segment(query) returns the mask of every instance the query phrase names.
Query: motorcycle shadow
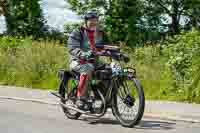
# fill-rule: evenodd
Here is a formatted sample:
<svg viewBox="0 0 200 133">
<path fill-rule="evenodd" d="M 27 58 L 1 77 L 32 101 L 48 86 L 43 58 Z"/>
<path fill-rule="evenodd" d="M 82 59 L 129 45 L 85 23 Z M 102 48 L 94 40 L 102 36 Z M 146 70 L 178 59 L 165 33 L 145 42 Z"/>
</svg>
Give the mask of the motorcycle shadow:
<svg viewBox="0 0 200 133">
<path fill-rule="evenodd" d="M 162 120 L 147 120 L 145 119 L 143 120 L 137 125 L 132 128 L 139 129 L 158 130 L 170 130 L 175 129 L 176 123 Z M 118 125 L 120 126 L 119 120 L 118 122 L 116 119 L 107 118 L 93 119 L 88 118 L 84 118 L 80 120 L 87 121 L 89 124 L 94 125 L 100 124 L 107 125 Z"/>
</svg>

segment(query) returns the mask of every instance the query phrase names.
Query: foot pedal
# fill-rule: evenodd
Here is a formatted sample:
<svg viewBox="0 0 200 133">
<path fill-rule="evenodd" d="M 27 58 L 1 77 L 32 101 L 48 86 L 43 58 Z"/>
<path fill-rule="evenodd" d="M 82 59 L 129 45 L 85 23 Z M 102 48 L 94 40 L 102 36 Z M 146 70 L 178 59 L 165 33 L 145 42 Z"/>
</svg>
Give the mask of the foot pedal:
<svg viewBox="0 0 200 133">
<path fill-rule="evenodd" d="M 63 101 L 67 101 L 67 99 L 65 99 L 62 97 L 61 97 L 59 93 L 55 92 L 50 92 L 51 94 L 63 100 Z"/>
</svg>

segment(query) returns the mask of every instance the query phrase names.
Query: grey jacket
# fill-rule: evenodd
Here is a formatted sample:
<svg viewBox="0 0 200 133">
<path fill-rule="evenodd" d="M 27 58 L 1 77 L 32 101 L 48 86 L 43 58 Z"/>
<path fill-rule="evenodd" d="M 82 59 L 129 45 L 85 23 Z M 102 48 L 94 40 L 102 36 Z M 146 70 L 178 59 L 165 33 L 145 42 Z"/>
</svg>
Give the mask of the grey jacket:
<svg viewBox="0 0 200 133">
<path fill-rule="evenodd" d="M 80 28 L 73 30 L 73 31 L 69 36 L 68 40 L 68 44 L 67 47 L 69 48 L 70 58 L 71 62 L 73 60 L 79 61 L 80 58 L 83 53 L 84 52 L 88 52 L 86 51 L 90 50 L 89 43 L 89 38 L 88 40 L 87 30 L 86 32 L 85 28 L 81 27 Z M 108 43 L 109 42 L 105 35 L 101 30 L 97 30 L 97 32 L 95 34 L 95 46 L 102 47 L 103 45 Z"/>
</svg>

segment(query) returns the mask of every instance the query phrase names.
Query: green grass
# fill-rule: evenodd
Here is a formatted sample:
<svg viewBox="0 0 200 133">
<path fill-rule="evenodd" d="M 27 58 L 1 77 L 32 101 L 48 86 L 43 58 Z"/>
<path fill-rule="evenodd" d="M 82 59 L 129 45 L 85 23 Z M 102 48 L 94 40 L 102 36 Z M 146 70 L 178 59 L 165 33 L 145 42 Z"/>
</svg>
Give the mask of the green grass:
<svg viewBox="0 0 200 133">
<path fill-rule="evenodd" d="M 60 44 L 55 41 L 33 41 L 29 38 L 23 39 L 19 39 L 6 37 L 0 39 L 0 84 L 5 85 L 10 85 L 26 87 L 33 88 L 50 89 L 54 89 L 54 90 L 58 88 L 59 81 L 57 77 L 57 71 L 60 69 L 68 69 L 68 57 L 67 50 L 64 46 L 64 44 Z M 131 62 L 125 65 L 136 68 L 138 77 L 141 81 L 145 91 L 145 95 L 147 99 L 158 99 L 167 100 L 184 101 L 195 102 L 200 103 L 200 84 L 195 90 L 195 96 L 191 96 L 191 100 L 187 98 L 187 92 L 183 89 L 179 89 L 174 86 L 174 81 L 172 77 L 172 73 L 170 71 L 166 66 L 167 57 L 162 55 L 159 45 L 158 45 L 134 49 L 128 49 L 124 48 L 123 50 L 128 53 L 131 59 Z M 194 68 L 196 71 L 197 66 L 194 64 Z"/>
<path fill-rule="evenodd" d="M 54 89 L 58 87 L 57 71 L 62 68 L 68 69 L 67 68 L 67 53 L 66 49 L 59 44 L 55 42 L 39 42 L 33 41 L 30 46 L 22 47 L 21 46 L 9 48 L 1 48 L 0 51 L 0 83 L 4 85 L 11 85 L 27 87 L 35 88 L 50 89 Z"/>
</svg>

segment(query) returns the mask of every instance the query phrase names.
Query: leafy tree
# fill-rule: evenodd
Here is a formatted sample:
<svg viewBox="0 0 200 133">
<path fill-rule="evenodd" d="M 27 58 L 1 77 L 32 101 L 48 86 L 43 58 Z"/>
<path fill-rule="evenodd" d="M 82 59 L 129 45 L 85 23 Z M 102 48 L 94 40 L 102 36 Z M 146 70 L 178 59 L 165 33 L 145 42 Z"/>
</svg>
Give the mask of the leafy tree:
<svg viewBox="0 0 200 133">
<path fill-rule="evenodd" d="M 183 30 L 191 30 L 192 27 L 199 28 L 200 26 L 200 0 L 80 0 L 82 1 L 76 0 L 68 0 L 71 6 L 71 9 L 75 11 L 80 15 L 89 9 L 97 8 L 104 17 L 102 17 L 103 23 L 105 25 L 105 29 L 109 32 L 111 37 L 113 41 L 121 41 L 126 42 L 129 46 L 133 46 L 141 42 L 145 42 L 150 41 L 150 42 L 160 40 L 165 37 L 167 32 L 170 35 L 179 34 Z"/>
<path fill-rule="evenodd" d="M 193 27 L 197 29 L 200 27 L 200 1 L 198 0 L 187 0 L 186 7 L 188 10 L 189 11 L 185 12 L 185 16 L 188 16 L 189 20 L 187 23 L 187 27 L 188 25 L 190 29 Z"/>
<path fill-rule="evenodd" d="M 142 5 L 139 0 L 89 0 L 85 0 L 81 1 L 75 0 L 68 0 L 69 4 L 71 5 L 71 9 L 75 11 L 79 14 L 81 15 L 83 14 L 88 10 L 95 8 L 99 11 L 101 15 L 102 15 L 101 20 L 103 23 L 105 29 L 111 37 L 112 40 L 116 42 L 121 41 L 125 42 L 130 46 L 132 46 L 139 43 L 138 41 L 140 36 L 140 25 L 137 23 L 140 23 L 139 19 L 142 13 L 141 12 L 140 8 Z"/>
<path fill-rule="evenodd" d="M 27 36 L 33 35 L 31 36 L 37 37 L 41 36 L 46 29 L 45 28 L 44 24 L 45 22 L 43 18 L 39 3 L 37 3 L 41 0 L 9 0 L 8 12 L 7 19 L 7 29 L 9 34 L 14 35 L 19 35 L 24 36 L 29 35 Z"/>
<path fill-rule="evenodd" d="M 181 31 L 181 25 L 180 23 L 181 19 L 186 19 L 189 21 L 184 23 L 184 25 L 189 26 L 189 27 L 194 26 L 196 27 L 199 22 L 198 23 L 199 19 L 200 5 L 200 1 L 198 0 L 148 0 L 149 6 L 152 7 L 154 7 L 150 9 L 154 12 L 153 15 L 153 16 L 157 15 L 161 17 L 164 16 L 169 19 L 171 20 L 171 22 L 167 24 L 168 23 L 162 23 L 162 26 L 166 26 L 168 28 L 168 32 L 173 33 L 171 34 L 178 33 Z"/>
</svg>

